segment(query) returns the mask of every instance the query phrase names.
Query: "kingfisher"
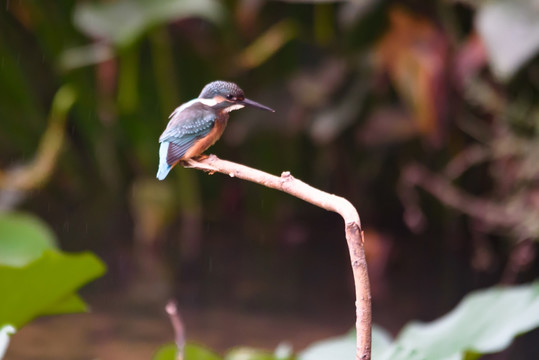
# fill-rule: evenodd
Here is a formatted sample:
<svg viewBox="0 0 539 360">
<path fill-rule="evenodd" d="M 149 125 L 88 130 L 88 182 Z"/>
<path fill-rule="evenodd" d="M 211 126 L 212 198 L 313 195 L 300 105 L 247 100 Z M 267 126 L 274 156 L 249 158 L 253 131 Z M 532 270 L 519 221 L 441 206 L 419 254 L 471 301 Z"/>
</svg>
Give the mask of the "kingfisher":
<svg viewBox="0 0 539 360">
<path fill-rule="evenodd" d="M 214 81 L 205 86 L 198 97 L 183 104 L 175 109 L 169 117 L 169 123 L 159 139 L 160 145 L 159 156 L 160 160 L 156 179 L 163 180 L 177 163 L 200 155 L 220 138 L 227 124 L 230 111 L 241 109 L 246 106 L 250 106 L 272 112 L 275 110 L 245 97 L 243 90 L 235 83 L 223 81 Z"/>
</svg>

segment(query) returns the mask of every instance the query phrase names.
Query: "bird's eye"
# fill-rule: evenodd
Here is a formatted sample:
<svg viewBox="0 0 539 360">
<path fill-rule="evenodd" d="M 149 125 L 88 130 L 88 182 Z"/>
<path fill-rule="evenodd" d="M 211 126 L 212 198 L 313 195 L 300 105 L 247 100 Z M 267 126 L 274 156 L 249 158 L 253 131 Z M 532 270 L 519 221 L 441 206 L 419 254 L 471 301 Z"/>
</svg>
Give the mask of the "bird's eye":
<svg viewBox="0 0 539 360">
<path fill-rule="evenodd" d="M 235 100 L 235 96 L 231 94 L 229 94 L 225 97 L 229 100 L 233 100 L 231 101 Z"/>
</svg>

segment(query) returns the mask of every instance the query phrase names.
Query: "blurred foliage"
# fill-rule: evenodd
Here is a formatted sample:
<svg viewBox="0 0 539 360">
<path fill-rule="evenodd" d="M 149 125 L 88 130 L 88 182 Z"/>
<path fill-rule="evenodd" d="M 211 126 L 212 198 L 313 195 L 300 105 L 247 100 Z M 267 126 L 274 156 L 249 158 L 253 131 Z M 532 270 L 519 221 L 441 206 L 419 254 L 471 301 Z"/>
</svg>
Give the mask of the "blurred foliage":
<svg viewBox="0 0 539 360">
<path fill-rule="evenodd" d="M 26 164 L 13 167 L 4 172 L 0 171 L 0 210 L 5 210 L 14 207 L 23 200 L 27 192 L 43 187 L 47 182 L 58 161 L 58 157 L 64 143 L 67 114 L 73 105 L 76 99 L 76 95 L 71 87 L 67 85 L 59 89 L 53 100 L 49 117 L 47 128 L 41 138 L 34 158 Z"/>
<path fill-rule="evenodd" d="M 19 329 L 29 321 L 39 316 L 87 311 L 87 307 L 83 300 L 76 294 L 76 290 L 89 281 L 103 274 L 105 269 L 103 264 L 91 253 L 69 254 L 59 251 L 56 245 L 56 241 L 50 229 L 40 220 L 27 214 L 13 213 L 0 213 L 0 282 L 0 322 L 3 332 L 1 348 L 8 339 L 5 335 L 6 325 Z"/>
<path fill-rule="evenodd" d="M 514 338 L 539 326 L 539 282 L 533 284 L 511 287 L 501 287 L 472 292 L 466 296 L 456 308 L 441 318 L 429 323 L 423 324 L 413 322 L 405 326 L 393 342 L 383 330 L 373 328 L 373 359 L 409 360 L 417 359 L 464 360 L 478 359 L 481 355 L 498 352 L 509 346 Z M 297 357 L 301 360 L 319 360 L 333 358 L 352 358 L 355 351 L 355 333 L 346 336 L 317 343 L 306 349 Z"/>
<path fill-rule="evenodd" d="M 260 163 L 262 167 L 277 171 L 287 167 L 321 185 L 339 184 L 338 192 L 363 200 L 370 183 L 391 174 L 388 163 L 404 165 L 412 159 L 439 165 L 481 139 L 505 126 L 510 136 L 523 127 L 537 131 L 537 110 L 531 89 L 536 85 L 533 73 L 537 67 L 528 61 L 537 53 L 535 11 L 529 0 L 484 2 L 468 8 L 462 5 L 402 4 L 381 1 L 320 3 L 305 1 L 283 3 L 195 1 L 157 1 L 127 0 L 110 2 L 9 2 L 2 10 L 1 40 L 2 72 L 0 140 L 1 163 L 8 167 L 33 154 L 44 130 L 47 104 L 60 84 L 67 86 L 57 97 L 69 91 L 72 97 L 62 109 L 63 118 L 74 101 L 74 112 L 67 125 L 67 152 L 60 156 L 58 171 L 47 165 L 43 170 L 47 175 L 56 172 L 49 191 L 65 188 L 71 200 L 93 197 L 93 201 L 126 202 L 132 185 L 155 172 L 157 139 L 175 105 L 195 96 L 205 83 L 218 77 L 236 80 L 254 98 L 278 104 L 280 118 L 267 121 L 264 114 L 247 121 L 252 113 L 235 114 L 223 141 L 213 150 L 238 160 Z M 182 215 L 202 216 L 198 205 L 221 190 L 211 191 L 199 174 L 178 170 L 161 192 L 177 193 L 172 202 Z M 375 224 L 382 224 L 381 211 L 367 197 L 365 208 Z M 150 232 L 158 237 L 170 222 L 158 219 L 151 222 L 160 226 Z M 506 85 L 494 81 L 485 69 L 488 62 Z M 395 186 L 395 180 L 383 180 L 379 186 L 389 189 Z M 366 179 L 341 186 L 340 178 Z M 461 184 L 466 188 L 480 185 L 469 179 Z M 256 205 L 247 203 L 253 215 L 261 211 Z M 404 149 L 399 155 L 390 151 L 396 144 Z M 174 210 L 163 215 L 165 219 L 179 215 Z M 490 186 L 484 188 L 486 197 L 493 197 Z M 267 197 L 266 190 L 253 190 L 259 196 Z M 519 33 L 528 34 L 524 39 L 515 40 Z M 89 210 L 92 220 L 97 210 Z M 372 149 L 379 155 L 367 156 Z M 47 176 L 29 176 L 38 180 Z M 281 142 L 278 150 L 271 146 Z"/>
<path fill-rule="evenodd" d="M 0 244 L 2 251 L 0 254 L 0 263 L 6 265 L 19 267 L 23 266 L 40 257 L 45 250 L 56 248 L 56 240 L 49 227 L 36 217 L 28 214 L 20 213 L 2 213 L 0 216 Z"/>
<path fill-rule="evenodd" d="M 153 27 L 172 21 L 177 21 L 186 18 L 196 17 L 215 22 L 220 21 L 224 11 L 219 2 L 214 0 L 192 1 L 160 0 L 132 1 L 127 0 L 105 3 L 95 3 L 85 2 L 76 7 L 74 14 L 74 23 L 78 28 L 91 37 L 112 43 L 121 49 L 131 46 Z M 130 19 L 126 23 L 125 19 Z"/>
<path fill-rule="evenodd" d="M 155 360 L 220 360 L 220 357 L 209 350 L 201 346 L 187 343 L 184 349 L 183 359 L 179 359 L 177 356 L 177 348 L 174 344 L 166 345 L 160 348 L 152 359 Z"/>
<path fill-rule="evenodd" d="M 310 345 L 305 349 L 299 353 L 298 358 L 301 360 L 316 360 L 332 358 L 347 358 L 356 351 L 356 335 L 355 328 L 348 333 L 342 336 L 321 340 Z M 372 330 L 372 350 L 371 357 L 374 359 L 378 359 L 380 355 L 390 347 L 392 342 L 392 337 L 387 331 L 377 325 L 373 325 Z"/>
<path fill-rule="evenodd" d="M 295 358 L 290 355 L 282 355 L 278 353 L 278 350 L 273 354 L 269 352 L 252 348 L 244 347 L 240 347 L 231 349 L 222 357 L 214 353 L 202 346 L 193 344 L 187 343 L 182 354 L 178 355 L 177 347 L 173 344 L 165 345 L 158 350 L 152 360 L 294 360 Z"/>
<path fill-rule="evenodd" d="M 350 302 L 344 244 L 327 241 L 343 227 L 333 218 L 267 189 L 179 168 L 164 182 L 156 182 L 158 139 L 173 108 L 197 95 L 205 83 L 216 79 L 235 80 L 249 96 L 278 110 L 275 116 L 247 111 L 234 112 L 222 140 L 210 150 L 222 157 L 276 173 L 287 170 L 314 186 L 344 196 L 357 206 L 368 232 L 366 245 L 375 301 L 381 300 L 390 319 L 438 313 L 471 289 L 501 281 L 512 283 L 537 277 L 536 241 L 539 237 L 539 114 L 538 11 L 533 0 L 447 1 L 179 0 L 60 1 L 4 1 L 0 6 L 0 202 L 2 209 L 21 207 L 36 213 L 51 224 L 62 246 L 71 250 L 92 249 L 106 253 L 117 274 L 125 274 L 125 257 L 130 257 L 140 273 L 170 280 L 180 294 L 201 303 L 214 301 L 305 308 L 307 303 Z M 42 255 L 42 264 L 69 261 L 58 255 Z M 430 293 L 427 307 L 419 299 L 426 296 L 416 284 Z M 28 223 L 28 232 L 40 232 L 39 225 Z M 35 244 L 36 253 L 49 242 Z M 330 289 L 321 297 L 319 287 Z"/>
<path fill-rule="evenodd" d="M 504 80 L 512 78 L 524 64 L 535 56 L 539 48 L 539 25 L 537 21 L 539 14 L 536 1 L 530 0 L 519 0 L 517 1 L 488 1 L 480 2 L 478 6 L 477 25 L 478 31 L 484 40 L 489 60 L 495 75 Z"/>
<path fill-rule="evenodd" d="M 470 293 L 450 312 L 441 318 L 425 324 L 414 322 L 408 323 L 394 340 L 386 331 L 377 326 L 373 326 L 372 341 L 372 359 L 411 360 L 418 359 L 464 360 L 477 359 L 486 354 L 499 352 L 508 347 L 514 338 L 539 326 L 539 282 L 533 284 L 510 287 L 497 287 Z M 316 360 L 353 358 L 356 348 L 355 330 L 350 333 L 340 337 L 323 340 L 309 346 L 297 355 L 297 360 Z M 292 359 L 291 355 L 281 356 L 249 348 L 238 348 L 227 352 L 223 359 L 228 360 L 267 360 Z M 217 356 L 198 346 L 188 345 L 182 359 L 191 360 L 221 359 Z M 177 349 L 175 345 L 165 345 L 157 353 L 153 360 L 176 360 Z"/>
</svg>

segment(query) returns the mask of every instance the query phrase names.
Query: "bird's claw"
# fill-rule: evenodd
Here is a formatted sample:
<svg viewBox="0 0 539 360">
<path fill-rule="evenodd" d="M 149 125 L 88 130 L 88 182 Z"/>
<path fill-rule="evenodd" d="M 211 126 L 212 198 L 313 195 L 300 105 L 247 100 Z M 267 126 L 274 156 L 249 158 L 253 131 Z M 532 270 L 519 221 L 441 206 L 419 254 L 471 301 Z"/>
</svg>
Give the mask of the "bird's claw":
<svg viewBox="0 0 539 360">
<path fill-rule="evenodd" d="M 200 161 L 198 162 L 205 160 L 209 158 L 209 155 L 207 155 L 203 154 L 193 158 L 196 161 Z"/>
</svg>

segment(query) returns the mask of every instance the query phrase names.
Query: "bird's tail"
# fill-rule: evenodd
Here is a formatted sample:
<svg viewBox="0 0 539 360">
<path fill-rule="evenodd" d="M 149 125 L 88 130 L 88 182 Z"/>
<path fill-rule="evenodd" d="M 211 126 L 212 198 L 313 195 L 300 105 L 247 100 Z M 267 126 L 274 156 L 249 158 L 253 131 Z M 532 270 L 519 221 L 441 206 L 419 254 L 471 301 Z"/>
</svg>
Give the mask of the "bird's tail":
<svg viewBox="0 0 539 360">
<path fill-rule="evenodd" d="M 157 175 L 156 174 L 157 179 L 161 180 L 165 179 L 168 174 L 172 168 L 172 166 L 167 163 L 167 157 L 169 145 L 169 142 L 162 142 L 160 146 L 159 156 L 160 160 Z"/>
</svg>

